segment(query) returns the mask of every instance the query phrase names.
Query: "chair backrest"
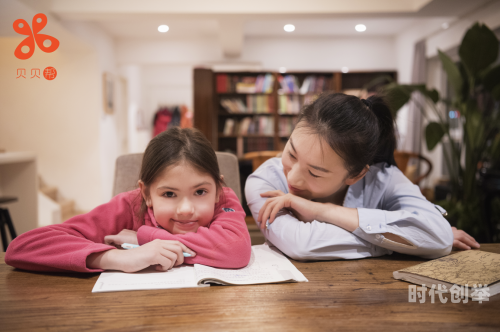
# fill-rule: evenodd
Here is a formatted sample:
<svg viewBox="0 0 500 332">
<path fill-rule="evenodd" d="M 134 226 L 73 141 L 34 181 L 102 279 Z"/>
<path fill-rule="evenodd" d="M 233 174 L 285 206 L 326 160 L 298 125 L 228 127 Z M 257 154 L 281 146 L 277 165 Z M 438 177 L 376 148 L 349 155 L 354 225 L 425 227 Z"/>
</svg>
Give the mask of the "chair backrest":
<svg viewBox="0 0 500 332">
<path fill-rule="evenodd" d="M 283 151 L 257 151 L 253 152 L 249 152 L 244 154 L 243 159 L 246 160 L 252 160 L 252 167 L 254 172 L 256 171 L 258 167 L 264 163 L 266 161 L 271 158 L 279 156 L 282 152 Z"/>
<path fill-rule="evenodd" d="M 123 192 L 129 191 L 137 188 L 137 183 L 139 179 L 139 175 L 143 156 L 143 153 L 139 153 L 135 154 L 129 154 L 118 157 L 116 161 L 114 182 L 113 189 L 113 197 Z M 232 154 L 223 152 L 216 152 L 219 166 L 221 174 L 224 175 L 224 180 L 227 186 L 231 188 L 236 194 L 241 203 L 241 187 L 238 160 L 236 156 Z"/>
<path fill-rule="evenodd" d="M 423 179 L 429 176 L 433 168 L 432 162 L 430 160 L 419 154 L 413 153 L 414 152 L 394 151 L 394 158 L 398 167 L 407 177 L 412 177 L 408 175 L 407 169 L 408 163 L 411 158 L 416 158 L 425 162 L 428 166 L 426 173 L 416 178 L 409 178 L 413 183 L 418 185 Z"/>
</svg>

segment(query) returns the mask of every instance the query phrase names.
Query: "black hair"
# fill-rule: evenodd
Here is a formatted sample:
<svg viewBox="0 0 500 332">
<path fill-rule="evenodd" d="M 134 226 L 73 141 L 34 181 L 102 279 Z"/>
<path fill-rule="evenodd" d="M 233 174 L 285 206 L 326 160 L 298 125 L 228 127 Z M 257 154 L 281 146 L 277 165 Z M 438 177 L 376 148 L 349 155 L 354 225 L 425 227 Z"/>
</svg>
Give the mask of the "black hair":
<svg viewBox="0 0 500 332">
<path fill-rule="evenodd" d="M 366 165 L 370 165 L 381 162 L 385 162 L 389 165 L 396 165 L 394 158 L 394 151 L 396 147 L 396 141 L 393 117 L 388 107 L 382 98 L 377 96 L 372 96 L 365 100 L 354 96 L 331 92 L 320 95 L 317 100 L 302 109 L 297 120 L 297 126 L 302 126 L 310 130 L 326 141 L 329 145 L 344 161 L 344 165 L 351 178 L 359 175 Z"/>
<path fill-rule="evenodd" d="M 216 154 L 210 143 L 199 130 L 192 128 L 184 128 L 174 127 L 159 134 L 150 141 L 144 153 L 139 177 L 146 187 L 146 194 L 149 194 L 149 187 L 166 168 L 184 161 L 188 162 L 191 166 L 203 173 L 209 174 L 215 182 L 218 194 L 223 195 L 222 187 L 225 185 L 221 177 Z M 142 220 L 147 209 L 146 203 L 141 194 L 141 206 L 137 216 Z"/>
</svg>

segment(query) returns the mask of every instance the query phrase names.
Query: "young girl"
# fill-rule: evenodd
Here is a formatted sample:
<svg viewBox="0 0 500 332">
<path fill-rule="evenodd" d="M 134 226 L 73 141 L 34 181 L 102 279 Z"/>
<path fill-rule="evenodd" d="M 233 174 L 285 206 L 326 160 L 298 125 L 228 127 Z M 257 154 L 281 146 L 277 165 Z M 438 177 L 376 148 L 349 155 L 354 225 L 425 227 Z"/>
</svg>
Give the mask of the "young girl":
<svg viewBox="0 0 500 332">
<path fill-rule="evenodd" d="M 248 204 L 256 221 L 262 227 L 265 237 L 288 256 L 300 260 L 352 259 L 390 254 L 394 251 L 426 258 L 435 258 L 449 254 L 453 245 L 462 248 L 479 247 L 476 241 L 465 233 L 452 228 L 442 215 L 441 210 L 423 197 L 418 186 L 413 185 L 396 166 L 393 155 L 396 144 L 393 119 L 389 110 L 380 98 L 372 96 L 366 100 L 342 94 L 324 94 L 313 103 L 304 108 L 299 116 L 297 125 L 284 149 L 282 158 L 274 158 L 267 161 L 247 179 L 245 191 Z"/>
<path fill-rule="evenodd" d="M 38 271 L 59 271 L 98 272 L 105 270 L 138 271 L 155 264 L 157 269 L 165 271 L 182 263 L 207 265 L 223 268 L 241 268 L 248 264 L 251 253 L 251 243 L 245 220 L 245 214 L 234 192 L 229 188 L 223 186 L 223 178 L 220 174 L 216 155 L 207 139 L 198 130 L 174 128 L 160 134 L 149 143 L 143 158 L 138 189 L 117 195 L 108 203 L 100 206 L 86 214 L 76 216 L 61 224 L 38 228 L 20 235 L 9 245 L 5 258 L 7 264 L 22 269 Z M 122 243 L 134 243 L 142 246 L 129 250 L 117 250 Z M 188 253 L 192 256 L 185 259 L 183 253 Z"/>
</svg>

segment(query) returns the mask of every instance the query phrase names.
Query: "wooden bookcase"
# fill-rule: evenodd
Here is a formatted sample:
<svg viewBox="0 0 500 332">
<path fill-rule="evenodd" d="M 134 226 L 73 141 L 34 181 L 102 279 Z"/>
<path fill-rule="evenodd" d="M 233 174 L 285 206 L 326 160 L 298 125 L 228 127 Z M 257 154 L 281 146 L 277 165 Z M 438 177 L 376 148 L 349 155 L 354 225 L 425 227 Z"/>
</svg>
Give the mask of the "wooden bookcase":
<svg viewBox="0 0 500 332">
<path fill-rule="evenodd" d="M 278 79 L 281 76 L 292 75 L 296 77 L 299 89 L 308 76 L 325 77 L 325 90 L 338 92 L 361 89 L 375 78 L 385 75 L 397 81 L 397 74 L 393 71 L 365 72 L 352 72 L 346 73 L 321 71 L 313 72 L 309 71 L 280 73 L 271 71 L 253 72 L 215 72 L 210 69 L 196 68 L 194 72 L 194 126 L 203 132 L 211 142 L 216 151 L 233 151 L 240 157 L 254 144 L 252 151 L 261 150 L 282 150 L 288 138 L 288 133 L 280 132 L 280 121 L 285 122 L 291 120 L 281 120 L 288 118 L 296 119 L 297 114 L 280 114 L 280 98 L 298 98 L 301 108 L 306 99 L 310 100 L 316 92 L 303 94 L 294 92 L 285 93 L 280 89 L 281 85 Z M 217 92 L 217 75 L 226 75 L 230 78 L 255 77 L 266 74 L 274 76 L 273 88 L 267 93 L 241 93 L 233 91 L 227 92 Z M 236 134 L 224 135 L 223 130 L 227 119 L 232 119 L 236 122 L 241 122 L 244 117 L 265 117 L 274 122 L 274 129 L 272 133 L 247 134 L 243 135 Z M 269 113 L 230 113 L 220 104 L 223 99 L 241 100 L 244 105 L 248 97 L 264 96 L 273 100 L 269 105 Z"/>
</svg>

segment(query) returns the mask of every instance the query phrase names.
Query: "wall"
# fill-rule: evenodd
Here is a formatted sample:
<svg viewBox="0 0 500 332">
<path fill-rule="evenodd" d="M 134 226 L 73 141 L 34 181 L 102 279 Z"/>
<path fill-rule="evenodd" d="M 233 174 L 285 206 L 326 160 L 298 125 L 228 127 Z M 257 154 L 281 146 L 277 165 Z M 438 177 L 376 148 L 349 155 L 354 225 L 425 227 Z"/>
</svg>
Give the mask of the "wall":
<svg viewBox="0 0 500 332">
<path fill-rule="evenodd" d="M 97 57 L 91 50 L 75 52 L 65 49 L 63 39 L 59 50 L 49 55 L 38 50 L 31 58 L 22 62 L 13 56 L 13 51 L 24 38 L 10 37 L 0 37 L 0 147 L 10 151 L 32 151 L 37 154 L 38 172 L 48 184 L 57 186 L 65 197 L 76 199 L 79 208 L 90 209 L 101 203 L 101 183 L 99 163 L 99 98 Z M 42 75 L 40 79 L 34 78 L 16 79 L 16 68 L 26 68 L 28 76 L 33 68 L 44 68 L 50 65 L 55 67 L 58 73 L 57 78 L 52 81 L 45 80 Z"/>
<path fill-rule="evenodd" d="M 13 31 L 12 22 L 20 17 L 30 22 L 32 17 L 38 12 L 15 0 L 4 0 L 1 5 L 0 20 L 10 24 L 1 24 L 0 30 L 0 147 L 12 151 L 32 151 L 37 155 L 38 172 L 48 184 L 57 186 L 63 196 L 75 200 L 79 209 L 89 210 L 103 202 L 103 186 L 100 149 L 100 119 L 102 104 L 100 61 L 99 57 L 92 47 L 80 41 L 53 17 L 48 14 L 48 23 L 42 32 L 60 39 L 60 47 L 53 53 L 45 53 L 37 48 L 31 59 L 21 60 L 14 57 L 13 51 L 24 38 Z M 48 66 L 54 66 L 58 73 L 57 78 L 52 81 L 45 80 L 42 74 L 40 79 L 31 77 L 31 68 L 38 68 L 42 70 Z M 16 68 L 25 68 L 29 77 L 16 79 Z"/>
<path fill-rule="evenodd" d="M 396 58 L 394 46 L 394 38 L 390 37 L 372 37 L 339 38 L 327 37 L 314 38 L 298 37 L 281 38 L 273 37 L 249 37 L 245 39 L 242 55 L 238 60 L 226 60 L 223 56 L 219 41 L 211 38 L 200 39 L 126 40 L 116 40 L 116 58 L 121 67 L 123 75 L 135 82 L 128 82 L 131 105 L 129 109 L 129 133 L 131 141 L 135 141 L 134 146 L 130 146 L 130 151 L 142 152 L 149 139 L 154 114 L 160 104 L 185 104 L 190 108 L 192 107 L 193 85 L 192 78 L 194 66 L 201 65 L 222 68 L 268 70 L 276 71 L 283 66 L 290 70 L 325 70 L 338 71 L 344 66 L 348 66 L 353 71 L 360 70 L 396 70 Z M 142 112 L 148 129 L 148 134 L 136 129 L 134 124 L 137 120 L 137 112 Z"/>
<path fill-rule="evenodd" d="M 101 100 L 98 108 L 99 114 L 99 144 L 100 166 L 100 177 L 102 185 L 101 195 L 100 195 L 102 202 L 106 202 L 111 199 L 114 174 L 114 166 L 117 157 L 128 152 L 121 141 L 127 138 L 127 132 L 120 129 L 119 124 L 123 117 L 127 117 L 126 105 L 120 102 L 121 99 L 120 80 L 115 62 L 114 40 L 97 25 L 92 23 L 72 21 L 63 21 L 62 24 L 67 29 L 77 38 L 88 45 L 96 52 L 98 63 L 98 74 L 100 78 L 97 83 L 97 87 L 100 91 L 97 97 Z M 105 73 L 111 74 L 114 85 L 114 102 L 115 106 L 113 114 L 109 114 L 104 111 L 102 95 L 103 87 L 103 82 L 102 75 Z"/>
</svg>

